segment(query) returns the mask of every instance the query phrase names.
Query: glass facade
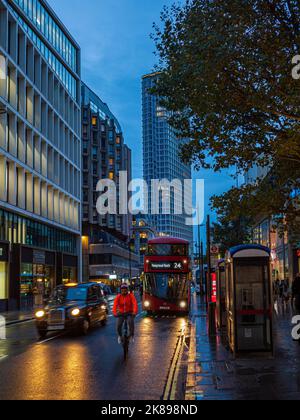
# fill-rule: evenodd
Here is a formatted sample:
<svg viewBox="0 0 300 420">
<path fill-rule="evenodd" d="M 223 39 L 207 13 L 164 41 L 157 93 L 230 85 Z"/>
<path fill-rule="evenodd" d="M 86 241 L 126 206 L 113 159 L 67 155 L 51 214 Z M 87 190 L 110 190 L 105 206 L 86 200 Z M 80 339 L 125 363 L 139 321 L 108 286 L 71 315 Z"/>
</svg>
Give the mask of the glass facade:
<svg viewBox="0 0 300 420">
<path fill-rule="evenodd" d="M 8 263 L 6 262 L 0 262 L 0 300 L 3 300 L 8 298 Z"/>
<path fill-rule="evenodd" d="M 25 23 L 23 19 L 14 12 L 15 15 L 25 31 L 32 40 L 48 63 L 72 97 L 76 100 L 77 94 L 77 84 L 76 80 L 66 68 L 47 47 L 29 26 Z"/>
<path fill-rule="evenodd" d="M 77 100 L 77 80 L 66 67 L 65 62 L 72 70 L 76 74 L 78 74 L 78 66 L 77 49 L 67 36 L 38 0 L 14 0 L 14 2 L 23 12 L 36 29 L 35 31 L 26 23 L 18 11 L 11 8 L 10 9 L 16 17 L 21 25 L 48 63 L 72 97 Z M 43 42 L 41 33 L 61 58 L 61 60 L 47 47 L 45 42 Z"/>
<path fill-rule="evenodd" d="M 34 305 L 38 306 L 43 304 L 45 298 L 49 298 L 54 286 L 55 278 L 54 267 L 50 266 L 33 264 L 24 264 L 24 262 L 21 266 L 20 285 L 20 302 L 21 308 L 25 310 L 33 307 Z"/>
<path fill-rule="evenodd" d="M 55 49 L 75 73 L 77 73 L 77 52 L 75 47 L 46 10 L 38 0 L 13 0 L 20 7 L 27 17 L 44 36 Z"/>
<path fill-rule="evenodd" d="M 143 176 L 149 187 L 151 184 L 152 180 L 167 180 L 171 182 L 174 180 L 180 180 L 183 185 L 184 179 L 191 179 L 191 166 L 183 163 L 180 158 L 179 153 L 180 142 L 175 131 L 168 122 L 168 112 L 160 106 L 160 99 L 149 92 L 150 89 L 154 87 L 159 76 L 158 74 L 144 76 L 142 80 L 143 123 Z M 186 225 L 186 214 L 176 214 L 177 210 L 183 208 L 182 192 L 177 187 L 170 191 L 170 214 L 164 214 L 162 202 L 163 200 L 159 198 L 159 215 L 151 215 L 150 220 L 150 224 L 155 227 L 160 236 L 172 236 L 192 242 L 193 240 L 193 228 Z M 152 212 L 153 197 L 151 193 L 148 196 L 148 213 Z M 192 192 L 190 191 L 190 201 L 192 201 Z"/>
<path fill-rule="evenodd" d="M 0 240 L 41 248 L 47 249 L 59 252 L 63 252 L 67 253 L 76 254 L 77 246 L 77 236 L 67 232 L 46 225 L 14 214 L 0 209 Z"/>
<path fill-rule="evenodd" d="M 263 221 L 253 229 L 253 242 L 267 247 L 271 249 L 272 263 L 273 276 L 273 280 L 281 280 L 290 279 L 289 249 L 289 245 L 288 236 L 286 232 L 283 237 L 278 230 L 272 228 L 272 222 L 268 219 Z"/>
</svg>

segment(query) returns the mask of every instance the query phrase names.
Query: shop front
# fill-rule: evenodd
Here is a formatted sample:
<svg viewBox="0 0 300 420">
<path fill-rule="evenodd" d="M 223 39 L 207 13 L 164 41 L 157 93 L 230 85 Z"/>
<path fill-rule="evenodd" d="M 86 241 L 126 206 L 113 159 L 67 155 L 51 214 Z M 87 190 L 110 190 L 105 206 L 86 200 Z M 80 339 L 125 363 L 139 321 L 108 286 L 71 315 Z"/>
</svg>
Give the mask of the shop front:
<svg viewBox="0 0 300 420">
<path fill-rule="evenodd" d="M 9 281 L 8 283 L 9 277 L 9 244 L 6 242 L 0 242 L 0 312 L 4 312 L 8 310 L 9 288 Z"/>
<path fill-rule="evenodd" d="M 16 307 L 22 310 L 30 310 L 34 307 L 43 305 L 44 301 L 49 297 L 56 283 L 55 271 L 56 263 L 56 256 L 55 252 L 46 251 L 18 245 L 13 245 L 12 250 L 12 264 L 11 269 L 12 297 L 15 303 Z"/>
<path fill-rule="evenodd" d="M 78 260 L 77 256 L 71 255 L 72 254 L 61 253 L 57 253 L 57 285 L 74 283 L 78 283 Z"/>
</svg>

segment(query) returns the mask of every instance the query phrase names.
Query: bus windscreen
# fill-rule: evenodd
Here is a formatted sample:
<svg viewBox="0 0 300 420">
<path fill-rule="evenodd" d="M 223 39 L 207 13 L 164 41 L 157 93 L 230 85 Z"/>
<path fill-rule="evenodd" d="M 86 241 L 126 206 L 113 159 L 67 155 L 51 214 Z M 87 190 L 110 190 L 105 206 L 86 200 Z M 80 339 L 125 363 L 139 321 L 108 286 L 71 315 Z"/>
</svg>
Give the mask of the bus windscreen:
<svg viewBox="0 0 300 420">
<path fill-rule="evenodd" d="M 164 299 L 170 301 L 176 301 L 182 299 L 188 299 L 188 292 L 189 284 L 188 277 L 182 274 L 164 273 L 158 273 L 154 274 L 146 274 L 145 279 L 145 292 L 155 297 L 160 299 Z"/>
</svg>

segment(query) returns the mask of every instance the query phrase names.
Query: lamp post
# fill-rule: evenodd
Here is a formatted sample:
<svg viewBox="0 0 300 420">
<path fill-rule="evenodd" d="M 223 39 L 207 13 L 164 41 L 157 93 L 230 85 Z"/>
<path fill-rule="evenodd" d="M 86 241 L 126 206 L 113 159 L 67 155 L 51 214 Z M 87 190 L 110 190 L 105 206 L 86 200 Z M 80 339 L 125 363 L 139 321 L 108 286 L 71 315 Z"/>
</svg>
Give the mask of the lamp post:
<svg viewBox="0 0 300 420">
<path fill-rule="evenodd" d="M 198 260 L 199 274 L 200 279 L 201 295 L 203 296 L 204 289 L 203 280 L 203 244 L 201 240 L 201 228 L 206 226 L 204 225 L 206 224 L 198 224 L 198 256 L 199 262 Z"/>
</svg>

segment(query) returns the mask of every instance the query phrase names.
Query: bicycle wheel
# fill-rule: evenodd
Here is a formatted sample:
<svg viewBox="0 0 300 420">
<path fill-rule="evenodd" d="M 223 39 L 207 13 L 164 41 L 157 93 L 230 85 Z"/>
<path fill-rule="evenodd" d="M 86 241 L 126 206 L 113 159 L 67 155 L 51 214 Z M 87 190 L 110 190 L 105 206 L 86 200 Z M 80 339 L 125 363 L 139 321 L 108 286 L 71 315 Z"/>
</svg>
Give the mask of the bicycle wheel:
<svg viewBox="0 0 300 420">
<path fill-rule="evenodd" d="M 124 361 L 126 361 L 128 356 L 129 348 L 129 341 L 128 337 L 124 337 L 123 344 L 124 357 Z"/>
</svg>

